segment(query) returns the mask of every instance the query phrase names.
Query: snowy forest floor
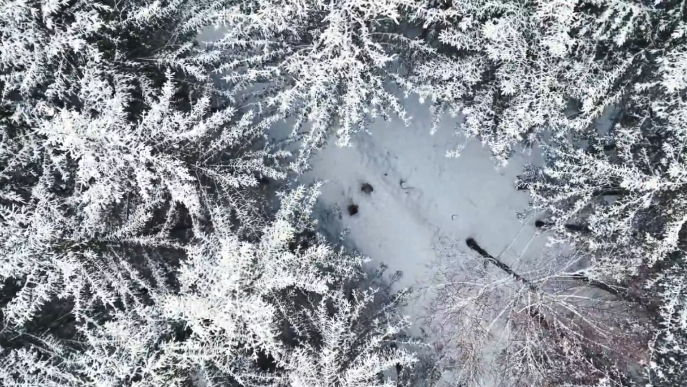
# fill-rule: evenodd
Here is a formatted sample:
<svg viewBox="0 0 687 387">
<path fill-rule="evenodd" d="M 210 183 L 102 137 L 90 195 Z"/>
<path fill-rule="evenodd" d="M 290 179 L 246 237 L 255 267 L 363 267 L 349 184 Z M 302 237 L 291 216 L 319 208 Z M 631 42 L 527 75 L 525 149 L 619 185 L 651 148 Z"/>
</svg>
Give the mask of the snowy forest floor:
<svg viewBox="0 0 687 387">
<path fill-rule="evenodd" d="M 513 156 L 508 166 L 497 169 L 488 151 L 476 140 L 468 141 L 459 158 L 446 158 L 446 151 L 467 142 L 453 130 L 457 119 L 447 117 L 435 135 L 430 134 L 431 118 L 427 107 L 411 100 L 405 104 L 412 118 L 411 126 L 405 126 L 400 120 L 388 122 L 381 119 L 371 125 L 369 133 L 358 133 L 350 147 L 342 148 L 331 142 L 311 160 L 312 170 L 300 178 L 302 183 L 323 182 L 317 217 L 324 232 L 333 237 L 345 231 L 344 245 L 360 252 L 377 264 L 385 263 L 392 272 L 400 270 L 404 277 L 396 284 L 400 287 L 423 288 L 432 274 L 429 264 L 437 258 L 434 247 L 439 238 L 451 238 L 461 242 L 471 236 L 485 249 L 511 266 L 518 260 L 529 260 L 542 253 L 547 240 L 534 226 L 534 218 L 518 219 L 518 213 L 527 210 L 528 194 L 515 190 L 514 179 L 531 156 L 520 152 Z M 417 322 L 423 315 L 426 298 L 414 297 L 405 311 Z M 366 182 L 374 189 L 369 195 L 360 189 Z M 350 215 L 347 207 L 352 204 L 358 205 L 356 214 Z M 464 242 L 459 244 L 467 253 L 468 249 Z"/>
</svg>

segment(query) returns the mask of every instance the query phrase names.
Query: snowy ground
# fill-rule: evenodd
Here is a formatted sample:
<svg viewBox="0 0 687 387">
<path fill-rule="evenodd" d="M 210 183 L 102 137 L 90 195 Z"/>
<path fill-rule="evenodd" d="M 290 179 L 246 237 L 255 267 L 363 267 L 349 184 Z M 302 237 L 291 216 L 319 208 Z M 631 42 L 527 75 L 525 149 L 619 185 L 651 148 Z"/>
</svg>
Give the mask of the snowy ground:
<svg viewBox="0 0 687 387">
<path fill-rule="evenodd" d="M 414 103 L 408 107 L 413 118 L 411 126 L 406 127 L 399 121 L 374 123 L 369 133 L 361 133 L 355 138 L 353 147 L 340 148 L 332 143 L 311 160 L 313 169 L 302 178 L 304 183 L 320 180 L 324 181 L 318 217 L 324 230 L 335 235 L 345 228 L 349 232 L 345 243 L 377 262 L 386 263 L 392 271 L 400 270 L 405 274 L 399 286 L 422 286 L 430 272 L 426 266 L 435 258 L 433 245 L 439 237 L 449 237 L 462 241 L 471 236 L 485 249 L 510 264 L 519 259 L 527 259 L 540 252 L 546 238 L 537 235 L 533 218 L 525 222 L 518 219 L 517 213 L 527 208 L 528 198 L 526 193 L 516 191 L 512 183 L 528 156 L 516 155 L 506 168 L 496 169 L 488 151 L 477 141 L 470 141 L 458 159 L 445 158 L 446 151 L 466 142 L 454 134 L 453 120 L 447 119 L 443 128 L 432 136 L 429 131 L 431 120 L 427 107 Z M 421 317 L 426 300 L 418 299 L 410 304 L 407 311 L 413 318 Z M 363 183 L 370 183 L 374 190 L 368 195 L 360 190 Z M 358 213 L 352 216 L 346 210 L 350 204 L 359 205 Z M 461 242 L 462 249 L 469 251 Z"/>
</svg>

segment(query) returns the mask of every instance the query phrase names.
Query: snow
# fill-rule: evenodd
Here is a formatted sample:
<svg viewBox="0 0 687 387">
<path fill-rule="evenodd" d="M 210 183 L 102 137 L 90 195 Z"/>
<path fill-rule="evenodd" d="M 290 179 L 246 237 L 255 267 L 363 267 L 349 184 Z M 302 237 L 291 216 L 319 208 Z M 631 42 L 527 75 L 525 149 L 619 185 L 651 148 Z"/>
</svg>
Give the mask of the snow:
<svg viewBox="0 0 687 387">
<path fill-rule="evenodd" d="M 431 119 L 428 107 L 411 100 L 405 105 L 413 117 L 411 125 L 406 127 L 400 121 L 390 122 L 380 120 L 372 124 L 369 131 L 355 136 L 351 147 L 339 148 L 333 141 L 313 158 L 311 171 L 302 177 L 302 183 L 324 182 L 317 216 L 324 231 L 331 235 L 338 235 L 343 229 L 348 232 L 343 244 L 356 249 L 374 262 L 387 264 L 392 271 L 401 270 L 404 275 L 398 286 L 422 287 L 431 273 L 428 263 L 435 258 L 433 244 L 441 237 L 449 237 L 462 241 L 471 236 L 486 250 L 510 264 L 519 259 L 525 259 L 541 252 L 546 240 L 538 234 L 532 217 L 523 223 L 516 214 L 528 208 L 528 194 L 515 190 L 513 182 L 529 156 L 516 154 L 505 168 L 497 169 L 488 151 L 477 140 L 469 141 L 454 134 L 456 119 L 447 117 L 436 134 L 430 135 Z M 424 300 L 417 299 L 410 303 L 406 312 L 416 319 L 422 317 Z M 466 145 L 459 158 L 447 158 L 445 153 L 459 145 Z M 368 195 L 360 190 L 363 183 L 370 183 L 374 190 Z M 351 204 L 359 205 L 358 213 L 350 216 L 346 208 Z M 464 243 L 460 243 L 465 252 L 469 250 Z"/>
</svg>

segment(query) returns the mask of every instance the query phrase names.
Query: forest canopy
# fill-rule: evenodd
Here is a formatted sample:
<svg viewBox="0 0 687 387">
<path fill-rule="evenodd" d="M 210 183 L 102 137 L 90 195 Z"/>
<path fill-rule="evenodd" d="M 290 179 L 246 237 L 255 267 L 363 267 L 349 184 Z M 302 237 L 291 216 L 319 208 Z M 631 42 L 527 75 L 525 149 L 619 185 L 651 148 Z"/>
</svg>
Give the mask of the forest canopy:
<svg viewBox="0 0 687 387">
<path fill-rule="evenodd" d="M 687 384 L 687 148 L 687 3 L 681 1 L 531 0 L 0 0 L 0 347 L 0 384 L 10 386 L 408 386 L 447 384 L 454 386 L 678 386 Z M 405 105 L 414 98 L 433 114 L 435 126 L 426 129 L 428 137 L 447 120 L 456 132 L 481 142 L 491 153 L 495 166 L 505 165 L 517 150 L 542 152 L 542 162 L 526 166 L 513 186 L 530 194 L 531 211 L 543 214 L 536 227 L 549 230 L 553 247 L 544 261 L 511 266 L 473 240 L 438 240 L 435 285 L 440 285 L 423 337 L 412 336 L 402 307 L 412 293 L 393 286 L 399 274 L 388 274 L 319 229 L 313 213 L 320 185 L 298 186 L 295 178 L 309 169 L 312 158 L 330 140 L 344 146 L 376 120 L 412 121 Z M 287 123 L 291 134 L 278 141 L 270 134 L 275 125 Z"/>
</svg>

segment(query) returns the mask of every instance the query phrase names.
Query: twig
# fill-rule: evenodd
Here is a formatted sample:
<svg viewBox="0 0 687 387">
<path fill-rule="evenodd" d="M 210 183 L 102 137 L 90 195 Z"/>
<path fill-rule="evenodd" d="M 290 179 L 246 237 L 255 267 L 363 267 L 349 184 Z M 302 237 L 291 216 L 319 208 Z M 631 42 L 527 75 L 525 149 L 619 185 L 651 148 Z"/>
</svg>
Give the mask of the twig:
<svg viewBox="0 0 687 387">
<path fill-rule="evenodd" d="M 407 191 L 407 190 L 411 189 L 415 188 L 410 186 L 405 187 L 402 185 L 406 183 L 407 182 L 403 179 L 401 179 L 399 183 L 399 184 L 402 189 Z"/>
</svg>

